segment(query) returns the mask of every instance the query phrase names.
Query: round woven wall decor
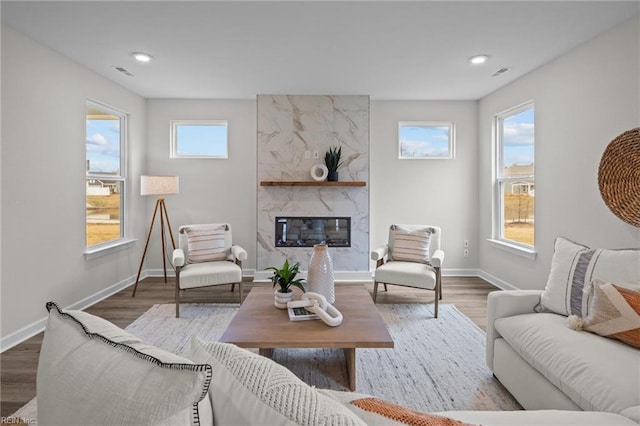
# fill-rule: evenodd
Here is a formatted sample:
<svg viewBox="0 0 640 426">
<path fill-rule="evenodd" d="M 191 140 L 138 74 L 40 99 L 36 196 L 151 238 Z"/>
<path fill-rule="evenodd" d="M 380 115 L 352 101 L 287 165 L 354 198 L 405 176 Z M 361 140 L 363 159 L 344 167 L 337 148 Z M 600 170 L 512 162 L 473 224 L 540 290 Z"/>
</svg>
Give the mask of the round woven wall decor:
<svg viewBox="0 0 640 426">
<path fill-rule="evenodd" d="M 612 212 L 622 220 L 636 227 L 640 227 L 640 127 L 624 132 L 611 141 L 605 150 L 601 159 L 598 172 L 598 182 L 601 195 L 605 203 Z"/>
</svg>

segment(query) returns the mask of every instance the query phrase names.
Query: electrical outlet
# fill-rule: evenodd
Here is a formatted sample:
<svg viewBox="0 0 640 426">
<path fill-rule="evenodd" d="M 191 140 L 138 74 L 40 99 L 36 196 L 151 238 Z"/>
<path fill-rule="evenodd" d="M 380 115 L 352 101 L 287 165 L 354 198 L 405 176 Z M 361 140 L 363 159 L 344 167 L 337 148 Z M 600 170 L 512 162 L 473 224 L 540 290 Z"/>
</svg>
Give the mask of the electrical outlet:
<svg viewBox="0 0 640 426">
<path fill-rule="evenodd" d="M 319 153 L 318 151 L 314 151 L 313 155 L 314 159 L 318 159 L 319 157 Z"/>
<path fill-rule="evenodd" d="M 463 252 L 463 256 L 466 258 L 470 257 L 469 256 L 469 250 L 467 249 L 466 248 Z"/>
<path fill-rule="evenodd" d="M 468 248 L 469 246 L 469 240 L 464 240 L 463 243 L 463 247 Z"/>
<path fill-rule="evenodd" d="M 311 151 L 307 150 L 306 150 L 304 154 L 304 158 L 306 159 L 310 159 L 311 157 Z"/>
</svg>

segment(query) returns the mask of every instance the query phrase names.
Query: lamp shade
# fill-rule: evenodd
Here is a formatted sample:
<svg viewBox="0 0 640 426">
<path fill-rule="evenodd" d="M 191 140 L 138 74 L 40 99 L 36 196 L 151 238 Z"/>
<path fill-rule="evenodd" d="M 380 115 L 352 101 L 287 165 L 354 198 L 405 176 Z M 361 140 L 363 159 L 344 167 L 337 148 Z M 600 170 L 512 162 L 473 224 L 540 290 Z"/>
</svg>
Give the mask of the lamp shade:
<svg viewBox="0 0 640 426">
<path fill-rule="evenodd" d="M 162 195 L 179 194 L 179 176 L 163 176 L 141 175 L 141 195 Z"/>
</svg>

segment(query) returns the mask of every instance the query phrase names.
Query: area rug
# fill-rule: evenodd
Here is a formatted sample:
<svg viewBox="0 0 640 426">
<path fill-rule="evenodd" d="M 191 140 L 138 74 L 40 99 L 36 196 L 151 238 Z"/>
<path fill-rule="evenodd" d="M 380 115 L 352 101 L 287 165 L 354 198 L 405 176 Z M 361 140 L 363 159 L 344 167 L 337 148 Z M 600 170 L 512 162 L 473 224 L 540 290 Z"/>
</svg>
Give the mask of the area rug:
<svg viewBox="0 0 640 426">
<path fill-rule="evenodd" d="M 357 349 L 356 392 L 370 394 L 422 411 L 475 410 L 520 410 L 520 406 L 495 378 L 485 364 L 485 333 L 452 305 L 440 304 L 438 319 L 433 318 L 432 305 L 416 304 L 376 304 L 395 342 L 394 349 Z M 218 340 L 237 311 L 237 304 L 185 304 L 181 306 L 181 318 L 175 319 L 175 304 L 155 305 L 126 328 L 128 332 L 154 345 L 175 353 L 188 355 L 190 338 L 197 336 L 205 340 Z M 276 349 L 272 359 L 284 365 L 304 381 L 319 388 L 347 390 L 347 375 L 343 351 L 334 349 Z M 35 400 L 16 412 L 13 416 L 35 419 Z"/>
</svg>

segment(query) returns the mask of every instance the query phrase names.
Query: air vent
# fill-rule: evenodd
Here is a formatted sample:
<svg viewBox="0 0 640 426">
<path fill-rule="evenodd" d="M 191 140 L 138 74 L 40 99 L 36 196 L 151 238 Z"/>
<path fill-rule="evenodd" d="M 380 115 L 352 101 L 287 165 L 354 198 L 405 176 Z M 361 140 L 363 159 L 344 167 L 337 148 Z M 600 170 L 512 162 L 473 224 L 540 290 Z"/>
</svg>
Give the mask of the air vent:
<svg viewBox="0 0 640 426">
<path fill-rule="evenodd" d="M 492 75 L 492 77 L 496 77 L 508 71 L 510 69 L 506 67 L 504 67 L 499 69 Z"/>
<path fill-rule="evenodd" d="M 116 70 L 125 75 L 129 77 L 134 77 L 134 75 L 126 69 L 122 67 L 114 67 Z"/>
</svg>

